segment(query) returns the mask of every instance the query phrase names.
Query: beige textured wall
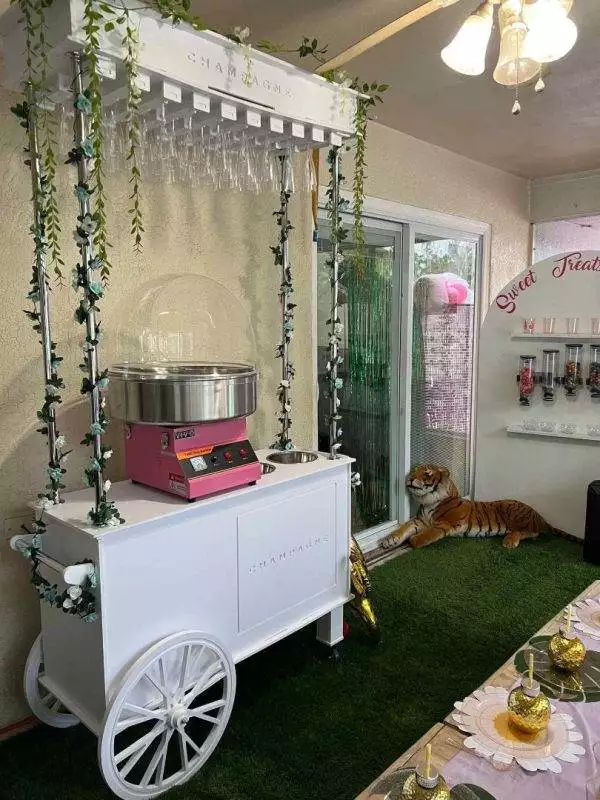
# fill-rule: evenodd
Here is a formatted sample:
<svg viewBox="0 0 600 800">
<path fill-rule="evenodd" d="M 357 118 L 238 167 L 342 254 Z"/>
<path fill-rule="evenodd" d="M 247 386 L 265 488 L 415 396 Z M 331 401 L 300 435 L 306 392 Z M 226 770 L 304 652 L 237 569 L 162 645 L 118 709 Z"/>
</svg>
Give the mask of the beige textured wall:
<svg viewBox="0 0 600 800">
<path fill-rule="evenodd" d="M 140 260 L 130 254 L 124 211 L 127 207 L 125 182 L 111 181 L 113 256 L 115 266 L 112 283 L 102 307 L 107 336 L 102 355 L 105 364 L 117 357 L 116 329 L 127 338 L 139 327 L 139 299 L 147 286 L 176 275 L 204 275 L 218 281 L 235 296 L 251 319 L 262 378 L 260 408 L 253 421 L 253 441 L 259 445 L 268 444 L 274 431 L 276 368 L 273 356 L 279 321 L 276 297 L 278 277 L 267 248 L 273 237 L 272 211 L 278 199 L 274 196 L 261 198 L 190 191 L 182 188 L 147 185 L 145 254 Z M 28 174 L 21 162 L 21 130 L 9 114 L 10 96 L 0 91 L 0 255 L 2 274 L 0 297 L 0 520 L 19 514 L 40 485 L 45 454 L 42 438 L 34 432 L 34 420 L 41 387 L 40 349 L 21 311 L 29 275 L 31 246 L 27 232 L 30 222 Z M 374 124 L 369 138 L 367 194 L 492 223 L 492 286 L 497 288 L 522 269 L 527 251 L 528 225 L 527 182 Z M 0 549 L 0 728 L 28 714 L 20 689 L 23 662 L 40 624 L 24 561 L 12 553 L 3 534 Z M 293 248 L 297 301 L 295 360 L 298 372 L 295 388 L 295 437 L 298 445 L 310 445 L 313 410 L 310 265 L 308 203 L 296 201 L 292 207 L 297 236 L 304 244 Z M 78 398 L 79 329 L 71 320 L 75 297 L 68 289 L 56 289 L 53 297 L 55 337 L 66 360 L 64 374 L 69 387 L 60 416 L 61 427 L 72 443 L 78 442 L 87 425 L 87 408 Z M 69 463 L 68 487 L 78 488 L 84 455 L 77 451 Z M 64 172 L 62 206 L 74 210 L 72 173 Z M 65 216 L 65 249 L 67 265 L 75 262 L 76 253 L 70 241 L 70 228 Z M 114 459 L 112 478 L 119 477 L 120 458 Z M 118 430 L 111 435 L 118 444 Z"/>
<path fill-rule="evenodd" d="M 116 330 L 130 334 L 136 331 L 136 310 L 145 285 L 183 273 L 190 276 L 205 275 L 219 282 L 236 297 L 251 321 L 256 343 L 256 359 L 261 375 L 259 410 L 252 420 L 252 441 L 259 446 L 269 445 L 276 430 L 275 395 L 279 364 L 274 358 L 279 322 L 278 302 L 279 270 L 274 267 L 268 245 L 276 241 L 272 212 L 279 203 L 276 194 L 261 197 L 193 191 L 178 187 L 146 186 L 145 247 L 142 258 L 132 255 L 127 237 L 127 183 L 110 181 L 109 191 L 116 200 L 111 209 L 114 273 L 105 300 L 101 304 L 106 339 L 101 356 L 103 365 L 116 359 Z M 31 220 L 29 172 L 22 164 L 22 131 L 8 109 L 16 97 L 0 92 L 0 366 L 0 520 L 20 514 L 43 482 L 44 441 L 35 431 L 35 415 L 42 389 L 40 348 L 22 310 L 30 276 L 31 246 L 28 230 Z M 3 527 L 0 542 L 0 728 L 29 714 L 21 693 L 22 668 L 30 645 L 39 628 L 38 613 L 24 560 L 10 551 Z M 298 369 L 294 390 L 294 435 L 299 446 L 310 446 L 313 411 L 312 371 L 308 367 L 312 350 L 310 296 L 310 206 L 307 199 L 292 206 L 296 245 L 291 250 L 298 302 L 294 359 Z M 80 329 L 73 321 L 75 294 L 68 288 L 53 291 L 53 333 L 65 361 L 63 373 L 68 387 L 60 413 L 60 426 L 71 444 L 80 441 L 87 425 L 87 407 L 78 396 L 81 374 L 78 370 Z M 75 182 L 73 168 L 64 168 L 61 188 L 65 258 L 68 270 L 77 258 L 67 213 L 76 214 L 72 187 Z M 68 488 L 80 488 L 85 449 L 77 447 L 69 460 Z M 112 480 L 119 477 L 120 457 L 111 462 Z M 228 357 L 227 330 L 218 356 Z M 188 312 L 193 304 L 188 296 L 182 297 Z M 188 289 L 194 285 L 190 279 L 177 285 Z M 118 426 L 109 437 L 119 443 Z M 240 349 L 232 342 L 231 354 L 235 356 Z M 209 358 L 212 354 L 199 351 L 199 356 Z"/>
<path fill-rule="evenodd" d="M 529 181 L 468 159 L 378 124 L 370 124 L 368 141 L 366 194 L 435 211 L 457 215 L 492 224 L 491 268 L 489 285 L 490 295 L 498 291 L 514 275 L 521 271 L 528 261 L 529 219 Z"/>
</svg>

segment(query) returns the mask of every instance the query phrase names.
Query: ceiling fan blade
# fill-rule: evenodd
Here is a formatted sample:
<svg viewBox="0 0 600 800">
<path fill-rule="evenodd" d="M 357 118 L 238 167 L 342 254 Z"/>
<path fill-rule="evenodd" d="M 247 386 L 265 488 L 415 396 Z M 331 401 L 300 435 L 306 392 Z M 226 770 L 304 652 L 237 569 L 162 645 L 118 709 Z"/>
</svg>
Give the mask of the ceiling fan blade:
<svg viewBox="0 0 600 800">
<path fill-rule="evenodd" d="M 356 43 L 322 65 L 315 71 L 319 74 L 337 69 L 371 49 L 401 31 L 425 18 L 434 12 L 458 2 L 458 0 L 428 0 L 423 4 L 410 11 Z"/>
</svg>

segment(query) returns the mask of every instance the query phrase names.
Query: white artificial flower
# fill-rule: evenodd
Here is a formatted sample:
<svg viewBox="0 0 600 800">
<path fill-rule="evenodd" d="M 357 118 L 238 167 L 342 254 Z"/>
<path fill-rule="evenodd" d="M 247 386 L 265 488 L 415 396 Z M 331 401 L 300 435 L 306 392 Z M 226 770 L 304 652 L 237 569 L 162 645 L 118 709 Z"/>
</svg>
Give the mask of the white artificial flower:
<svg viewBox="0 0 600 800">
<path fill-rule="evenodd" d="M 65 447 L 66 443 L 66 437 L 62 434 L 58 436 L 56 440 L 56 444 L 57 448 L 61 449 Z"/>
<path fill-rule="evenodd" d="M 111 481 L 108 479 L 107 478 L 104 482 L 103 487 L 104 491 L 107 492 L 110 490 L 111 486 Z"/>
<path fill-rule="evenodd" d="M 71 586 L 68 590 L 69 597 L 73 600 L 76 600 L 81 597 L 82 593 L 82 590 L 80 586 Z"/>
<path fill-rule="evenodd" d="M 68 597 L 66 598 L 65 598 L 61 606 L 65 609 L 69 609 L 73 607 L 73 601 Z"/>
<path fill-rule="evenodd" d="M 247 27 L 236 26 L 234 29 L 234 34 L 241 42 L 245 42 L 249 38 L 250 34 L 250 29 L 246 26 Z"/>
<path fill-rule="evenodd" d="M 103 455 L 105 460 L 107 460 L 111 458 L 113 454 L 113 453 L 112 449 L 108 449 L 110 450 L 105 451 Z"/>
<path fill-rule="evenodd" d="M 35 503 L 35 508 L 39 510 L 47 510 L 53 507 L 54 504 L 52 500 L 44 497 L 39 499 L 39 501 Z"/>
<path fill-rule="evenodd" d="M 118 526 L 119 522 L 117 518 L 113 516 L 108 519 L 106 524 L 109 526 L 114 527 Z"/>
</svg>

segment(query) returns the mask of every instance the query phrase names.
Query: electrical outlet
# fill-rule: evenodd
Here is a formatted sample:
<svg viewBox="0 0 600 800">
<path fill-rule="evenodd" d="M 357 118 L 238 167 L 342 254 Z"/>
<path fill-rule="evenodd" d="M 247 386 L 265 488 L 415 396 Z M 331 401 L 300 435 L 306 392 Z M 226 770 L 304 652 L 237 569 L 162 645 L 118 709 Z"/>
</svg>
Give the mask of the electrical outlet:
<svg viewBox="0 0 600 800">
<path fill-rule="evenodd" d="M 7 539 L 24 532 L 22 529 L 22 525 L 30 526 L 33 520 L 33 514 L 31 513 L 25 513 L 21 515 L 4 519 L 3 524 L 4 534 Z"/>
</svg>

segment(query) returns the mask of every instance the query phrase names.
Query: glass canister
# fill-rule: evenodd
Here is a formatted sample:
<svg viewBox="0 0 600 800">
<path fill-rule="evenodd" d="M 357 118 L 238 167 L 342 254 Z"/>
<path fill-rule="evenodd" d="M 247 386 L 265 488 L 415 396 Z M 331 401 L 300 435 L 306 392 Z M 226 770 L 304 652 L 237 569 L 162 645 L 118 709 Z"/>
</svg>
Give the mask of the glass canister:
<svg viewBox="0 0 600 800">
<path fill-rule="evenodd" d="M 548 349 L 543 351 L 542 372 L 541 378 L 543 397 L 544 402 L 551 402 L 555 400 L 555 388 L 559 379 L 559 349 Z"/>
<path fill-rule="evenodd" d="M 531 355 L 520 355 L 518 383 L 519 383 L 519 402 L 521 405 L 528 406 L 530 405 L 531 396 L 533 395 L 535 383 L 535 373 L 536 357 Z"/>
<path fill-rule="evenodd" d="M 582 344 L 566 344 L 565 349 L 564 380 L 564 384 L 566 395 L 572 397 L 576 396 L 581 384 L 582 360 Z"/>
<path fill-rule="evenodd" d="M 600 344 L 592 344 L 590 347 L 590 358 L 588 378 L 588 383 L 592 399 L 593 398 L 600 398 Z"/>
</svg>

